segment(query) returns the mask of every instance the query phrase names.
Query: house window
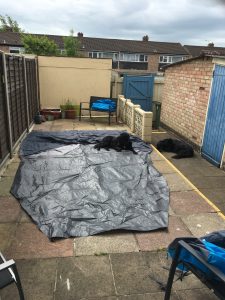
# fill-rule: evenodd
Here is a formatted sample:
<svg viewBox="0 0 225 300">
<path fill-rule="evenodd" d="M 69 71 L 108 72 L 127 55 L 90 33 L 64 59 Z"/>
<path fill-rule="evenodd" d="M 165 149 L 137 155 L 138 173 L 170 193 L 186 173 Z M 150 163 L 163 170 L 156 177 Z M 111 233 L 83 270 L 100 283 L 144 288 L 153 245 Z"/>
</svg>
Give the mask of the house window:
<svg viewBox="0 0 225 300">
<path fill-rule="evenodd" d="M 143 54 L 124 53 L 108 52 L 102 52 L 92 51 L 94 52 L 89 52 L 89 58 L 110 58 L 114 61 L 118 61 L 137 62 L 147 62 L 148 60 L 148 56 Z"/>
<path fill-rule="evenodd" d="M 100 52 L 94 51 L 96 52 L 89 52 L 89 58 L 109 58 L 115 60 L 115 61 L 118 60 L 118 53 L 110 52 Z"/>
<path fill-rule="evenodd" d="M 170 64 L 171 63 L 175 63 L 186 59 L 186 57 L 182 56 L 160 56 L 159 62 L 162 63 L 166 63 Z"/>
<path fill-rule="evenodd" d="M 120 61 L 136 62 L 147 62 L 148 58 L 147 55 L 141 54 L 136 54 L 124 53 L 120 53 Z"/>
<path fill-rule="evenodd" d="M 142 62 L 147 62 L 148 60 L 148 56 L 146 55 L 141 54 L 140 56 L 139 54 L 139 61 Z"/>
<path fill-rule="evenodd" d="M 22 47 L 9 47 L 9 51 L 10 53 L 14 53 L 19 54 L 24 52 L 24 48 Z"/>
</svg>

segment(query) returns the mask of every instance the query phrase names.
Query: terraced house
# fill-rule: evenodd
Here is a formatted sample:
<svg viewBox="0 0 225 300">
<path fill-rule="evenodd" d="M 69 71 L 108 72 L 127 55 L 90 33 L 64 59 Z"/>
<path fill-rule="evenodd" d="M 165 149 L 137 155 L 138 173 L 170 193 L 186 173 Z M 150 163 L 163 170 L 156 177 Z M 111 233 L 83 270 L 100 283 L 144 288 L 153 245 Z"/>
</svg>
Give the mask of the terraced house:
<svg viewBox="0 0 225 300">
<path fill-rule="evenodd" d="M 99 38 L 85 37 L 82 33 L 78 33 L 77 36 L 81 46 L 80 51 L 84 57 L 95 58 L 93 59 L 112 58 L 112 68 L 120 71 L 137 70 L 144 72 L 157 72 L 162 66 L 186 59 L 190 56 L 180 43 L 160 42 L 150 41 L 146 35 L 140 40 L 129 40 L 115 39 Z M 22 53 L 24 49 L 19 33 L 7 32 L 0 32 L 0 50 L 11 53 Z M 51 35 L 46 35 L 47 37 L 55 42 L 63 55 L 64 49 L 63 36 Z"/>
</svg>

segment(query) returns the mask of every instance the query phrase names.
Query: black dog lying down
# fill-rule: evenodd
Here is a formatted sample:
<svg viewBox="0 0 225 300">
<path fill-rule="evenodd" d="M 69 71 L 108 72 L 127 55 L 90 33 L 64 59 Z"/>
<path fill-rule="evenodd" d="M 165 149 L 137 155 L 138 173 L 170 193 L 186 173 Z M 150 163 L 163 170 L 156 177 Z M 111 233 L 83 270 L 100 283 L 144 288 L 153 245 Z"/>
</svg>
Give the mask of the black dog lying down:
<svg viewBox="0 0 225 300">
<path fill-rule="evenodd" d="M 120 152 L 123 150 L 129 150 L 133 152 L 135 154 L 137 154 L 137 152 L 133 149 L 132 144 L 131 140 L 130 142 L 130 137 L 128 133 L 124 132 L 125 133 L 121 133 L 118 137 L 112 136 L 107 136 L 102 139 L 103 140 L 93 147 L 99 151 L 102 148 L 106 149 L 108 152 L 110 148 Z"/>
<path fill-rule="evenodd" d="M 174 139 L 165 139 L 163 140 L 158 142 L 157 144 L 157 148 L 161 153 L 162 151 L 169 152 L 173 152 L 177 154 L 171 158 L 173 158 L 177 159 L 184 158 L 192 157 L 194 156 L 194 152 L 192 147 L 189 145 L 181 141 Z"/>
</svg>

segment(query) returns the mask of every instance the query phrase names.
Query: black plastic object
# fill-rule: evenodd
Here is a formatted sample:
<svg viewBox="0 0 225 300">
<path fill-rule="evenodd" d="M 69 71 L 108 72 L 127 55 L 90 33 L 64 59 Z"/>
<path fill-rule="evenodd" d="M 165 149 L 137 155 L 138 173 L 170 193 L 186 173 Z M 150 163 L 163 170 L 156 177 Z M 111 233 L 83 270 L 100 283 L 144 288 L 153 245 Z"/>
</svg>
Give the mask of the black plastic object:
<svg viewBox="0 0 225 300">
<path fill-rule="evenodd" d="M 149 155 L 152 149 L 139 138 L 131 136 L 133 146 L 138 155 L 134 155 L 131 151 L 116 152 L 115 150 L 106 151 L 105 149 L 98 150 L 94 149 L 94 145 L 107 135 L 119 135 L 122 131 L 67 131 L 65 132 L 32 132 L 22 143 L 20 154 L 22 160 L 14 181 L 11 192 L 20 202 L 22 206 L 33 219 L 40 229 L 50 238 L 57 237 L 86 236 L 116 229 L 147 231 L 167 227 L 168 221 L 169 190 L 165 179 L 152 165 Z"/>
<path fill-rule="evenodd" d="M 34 123 L 37 124 L 41 124 L 42 122 L 42 115 L 38 114 L 34 116 Z"/>
<path fill-rule="evenodd" d="M 216 231 L 212 232 L 207 235 L 202 237 L 201 239 L 205 239 L 207 241 L 216 245 L 225 249 L 225 230 L 219 230 L 221 231 Z"/>
</svg>

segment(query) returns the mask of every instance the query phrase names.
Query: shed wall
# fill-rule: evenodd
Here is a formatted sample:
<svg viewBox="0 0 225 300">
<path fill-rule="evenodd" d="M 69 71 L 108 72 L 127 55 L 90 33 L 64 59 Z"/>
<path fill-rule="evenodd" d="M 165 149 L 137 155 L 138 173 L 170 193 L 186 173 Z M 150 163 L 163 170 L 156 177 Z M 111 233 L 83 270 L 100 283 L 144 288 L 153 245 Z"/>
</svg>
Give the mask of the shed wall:
<svg viewBox="0 0 225 300">
<path fill-rule="evenodd" d="M 211 58 L 202 58 L 200 59 L 175 65 L 166 69 L 164 86 L 162 98 L 162 102 L 161 121 L 166 125 L 196 145 L 201 146 L 209 97 L 210 90 L 213 71 L 213 64 Z"/>
</svg>

